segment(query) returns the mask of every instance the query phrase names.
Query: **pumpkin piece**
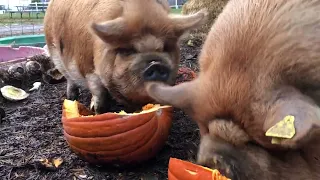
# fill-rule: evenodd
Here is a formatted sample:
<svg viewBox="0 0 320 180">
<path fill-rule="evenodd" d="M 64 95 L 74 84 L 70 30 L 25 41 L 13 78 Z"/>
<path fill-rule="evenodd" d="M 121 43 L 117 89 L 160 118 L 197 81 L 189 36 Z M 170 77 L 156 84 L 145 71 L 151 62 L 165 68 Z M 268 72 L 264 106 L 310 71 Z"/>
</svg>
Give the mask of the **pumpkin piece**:
<svg viewBox="0 0 320 180">
<path fill-rule="evenodd" d="M 192 162 L 185 161 L 175 158 L 170 158 L 169 162 L 168 175 L 168 180 L 232 180 L 220 174 L 220 172 L 216 169 L 212 169 L 195 164 L 191 163 Z"/>
<path fill-rule="evenodd" d="M 153 108 L 154 106 L 154 104 L 148 104 L 142 107 L 143 112 L 145 110 L 149 110 Z"/>
<path fill-rule="evenodd" d="M 66 112 L 66 118 L 71 118 L 80 117 L 78 105 L 77 101 L 73 101 L 65 99 L 63 105 Z"/>
<path fill-rule="evenodd" d="M 103 164 L 107 163 L 118 164 L 129 164 L 146 160 L 156 155 L 164 145 L 167 139 L 171 125 L 172 119 L 173 107 L 169 106 L 162 106 L 158 104 L 148 104 L 142 108 L 141 112 L 131 113 L 127 113 L 124 111 L 117 113 L 110 112 L 96 115 L 82 104 L 76 101 L 71 101 L 66 99 L 63 104 L 62 121 L 65 139 L 72 151 L 82 158 L 90 163 L 97 164 Z"/>
</svg>

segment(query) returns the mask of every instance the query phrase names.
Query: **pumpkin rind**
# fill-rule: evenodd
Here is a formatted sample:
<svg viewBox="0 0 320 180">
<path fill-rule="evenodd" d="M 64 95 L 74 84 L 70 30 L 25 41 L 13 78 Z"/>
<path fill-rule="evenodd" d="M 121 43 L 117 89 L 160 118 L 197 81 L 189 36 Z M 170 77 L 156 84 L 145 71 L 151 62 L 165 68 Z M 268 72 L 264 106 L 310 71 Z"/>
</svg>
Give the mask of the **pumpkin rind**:
<svg viewBox="0 0 320 180">
<path fill-rule="evenodd" d="M 161 107 L 157 110 L 137 115 L 121 115 L 113 113 L 107 113 L 98 115 L 83 117 L 66 118 L 66 109 L 63 105 L 62 121 L 64 130 L 64 136 L 70 148 L 79 156 L 89 162 L 101 164 L 110 162 L 125 163 L 140 162 L 148 159 L 156 155 L 163 146 L 168 136 L 171 126 L 173 108 L 171 106 L 167 107 Z M 78 102 L 79 111 L 81 115 L 92 115 L 92 112 L 85 108 L 82 104 Z"/>
<path fill-rule="evenodd" d="M 214 170 L 186 161 L 174 158 L 170 158 L 169 162 L 168 173 L 168 180 L 232 180 L 220 174 L 219 170 Z"/>
</svg>

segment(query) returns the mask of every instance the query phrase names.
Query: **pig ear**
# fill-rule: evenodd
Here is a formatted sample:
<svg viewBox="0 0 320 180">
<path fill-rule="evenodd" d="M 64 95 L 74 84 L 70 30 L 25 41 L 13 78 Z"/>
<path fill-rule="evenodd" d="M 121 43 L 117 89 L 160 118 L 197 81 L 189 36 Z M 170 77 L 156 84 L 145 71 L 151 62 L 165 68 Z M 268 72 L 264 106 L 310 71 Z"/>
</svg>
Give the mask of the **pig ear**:
<svg viewBox="0 0 320 180">
<path fill-rule="evenodd" d="M 266 132 L 266 136 L 271 137 L 274 144 L 278 144 L 286 148 L 297 148 L 308 142 L 309 140 L 315 137 L 314 131 L 319 133 L 320 129 L 320 108 L 314 104 L 310 101 L 306 101 L 300 98 L 300 99 L 285 100 L 280 102 L 277 102 L 269 111 L 264 124 L 264 131 Z"/>
<path fill-rule="evenodd" d="M 181 35 L 186 31 L 197 28 L 203 25 L 207 22 L 208 17 L 208 13 L 206 9 L 202 9 L 194 14 L 189 15 L 185 15 L 173 16 L 171 18 L 173 22 L 175 25 L 176 33 L 177 31 L 178 35 Z"/>
<path fill-rule="evenodd" d="M 124 19 L 120 17 L 113 20 L 108 21 L 100 23 L 98 23 L 92 22 L 90 26 L 92 32 L 102 39 L 103 41 L 107 42 L 114 41 L 122 35 L 125 29 L 125 24 L 126 24 Z"/>
<path fill-rule="evenodd" d="M 166 105 L 170 105 L 174 107 L 186 110 L 187 109 L 191 108 L 193 97 L 194 95 L 192 91 L 195 82 L 191 81 L 190 82 L 186 82 L 173 86 L 166 85 L 162 83 L 154 82 L 148 82 L 145 84 L 147 93 L 148 93 L 150 97 L 157 101 L 159 103 Z"/>
</svg>

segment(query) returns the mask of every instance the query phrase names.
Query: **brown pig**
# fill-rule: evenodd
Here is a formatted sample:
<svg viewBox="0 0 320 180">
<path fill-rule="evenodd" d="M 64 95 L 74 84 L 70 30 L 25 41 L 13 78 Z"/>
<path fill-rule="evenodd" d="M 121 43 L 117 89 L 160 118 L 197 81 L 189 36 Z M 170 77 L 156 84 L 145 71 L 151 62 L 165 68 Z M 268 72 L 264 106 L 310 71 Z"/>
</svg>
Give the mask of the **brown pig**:
<svg viewBox="0 0 320 180">
<path fill-rule="evenodd" d="M 239 125 L 256 142 L 264 147 L 272 149 L 298 149 L 303 147 L 319 135 L 320 117 L 320 110 L 319 106 L 320 100 L 320 35 L 320 0 L 266 0 L 262 1 L 252 0 L 230 0 L 213 25 L 204 44 L 199 58 L 200 70 L 198 77 L 192 81 L 183 83 L 175 86 L 170 86 L 163 83 L 150 81 L 146 83 L 146 88 L 149 95 L 160 103 L 169 104 L 182 109 L 198 123 L 201 135 L 208 134 L 208 123 L 217 119 L 228 119 Z M 294 116 L 295 134 L 292 139 L 282 139 L 279 144 L 271 144 L 271 137 L 265 137 L 266 131 L 278 122 L 288 115 Z"/>
<path fill-rule="evenodd" d="M 202 25 L 206 20 L 207 12 L 203 10 L 188 16 L 170 14 L 170 8 L 166 0 L 51 0 L 44 19 L 46 41 L 49 53 L 56 67 L 67 79 L 67 98 L 73 100 L 78 99 L 80 87 L 88 88 L 92 94 L 96 113 L 102 113 L 110 111 L 110 103 L 113 99 L 126 107 L 139 107 L 153 100 L 147 95 L 144 87 L 144 79 L 160 81 L 169 84 L 174 84 L 179 62 L 179 51 L 178 40 L 187 31 Z"/>
<path fill-rule="evenodd" d="M 244 130 L 233 122 L 221 119 L 219 119 L 210 122 L 208 127 L 209 133 L 203 136 L 202 136 L 197 157 L 197 163 L 214 169 L 218 169 L 224 175 L 233 180 L 308 180 L 316 180 L 320 179 L 319 160 L 319 154 L 320 148 L 310 144 L 307 151 L 305 150 L 293 150 L 278 152 L 268 150 L 251 141 L 251 140 Z M 314 143 L 319 145 L 320 139 Z"/>
</svg>

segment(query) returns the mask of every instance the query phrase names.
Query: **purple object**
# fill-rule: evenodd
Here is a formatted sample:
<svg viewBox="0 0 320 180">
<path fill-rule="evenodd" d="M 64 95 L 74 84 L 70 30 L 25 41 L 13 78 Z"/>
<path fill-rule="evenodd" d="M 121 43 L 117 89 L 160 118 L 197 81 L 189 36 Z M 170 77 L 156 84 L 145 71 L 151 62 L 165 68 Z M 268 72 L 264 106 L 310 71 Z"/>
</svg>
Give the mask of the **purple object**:
<svg viewBox="0 0 320 180">
<path fill-rule="evenodd" d="M 5 62 L 14 61 L 21 61 L 36 55 L 43 54 L 45 53 L 45 49 L 39 47 L 27 46 L 21 46 L 18 48 L 13 48 L 10 46 L 0 46 L 0 64 Z"/>
</svg>

